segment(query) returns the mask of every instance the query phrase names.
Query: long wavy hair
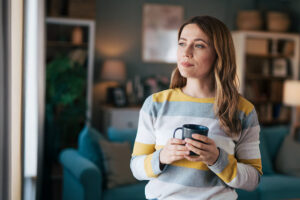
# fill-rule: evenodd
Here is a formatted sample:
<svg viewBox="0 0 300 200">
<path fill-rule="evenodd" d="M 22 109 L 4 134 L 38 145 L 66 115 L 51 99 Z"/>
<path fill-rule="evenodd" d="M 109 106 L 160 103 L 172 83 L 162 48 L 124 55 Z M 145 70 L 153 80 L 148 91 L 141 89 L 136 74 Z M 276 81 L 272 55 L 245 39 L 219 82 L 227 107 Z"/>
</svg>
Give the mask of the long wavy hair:
<svg viewBox="0 0 300 200">
<path fill-rule="evenodd" d="M 208 37 L 216 53 L 216 59 L 212 71 L 214 79 L 215 95 L 214 112 L 219 121 L 221 127 L 227 135 L 231 137 L 238 136 L 242 129 L 238 114 L 238 104 L 240 95 L 238 92 L 238 81 L 236 71 L 236 65 L 234 45 L 230 32 L 224 23 L 214 17 L 208 16 L 196 16 L 184 23 L 180 28 L 178 34 L 178 41 L 182 32 L 182 31 L 187 24 L 196 24 Z M 170 88 L 181 88 L 185 86 L 187 81 L 180 73 L 177 66 L 172 72 Z"/>
</svg>

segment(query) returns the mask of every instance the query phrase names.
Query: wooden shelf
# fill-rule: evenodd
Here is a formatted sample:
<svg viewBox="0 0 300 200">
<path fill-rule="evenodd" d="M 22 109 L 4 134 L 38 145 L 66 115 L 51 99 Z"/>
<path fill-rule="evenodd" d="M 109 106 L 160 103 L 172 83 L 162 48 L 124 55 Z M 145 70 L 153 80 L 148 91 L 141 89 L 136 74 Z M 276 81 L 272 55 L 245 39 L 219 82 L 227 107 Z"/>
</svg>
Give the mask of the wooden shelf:
<svg viewBox="0 0 300 200">
<path fill-rule="evenodd" d="M 256 105 L 261 104 L 282 104 L 282 102 L 280 101 L 266 100 L 256 100 L 250 99 L 250 101 L 254 104 L 258 104 Z"/>
<path fill-rule="evenodd" d="M 47 41 L 47 46 L 50 47 L 65 47 L 69 48 L 80 47 L 87 48 L 88 44 L 86 43 L 78 44 L 74 44 L 70 42 L 62 41 Z"/>
<path fill-rule="evenodd" d="M 291 76 L 287 76 L 283 77 L 270 75 L 264 75 L 251 73 L 247 73 L 249 74 L 246 74 L 246 79 L 249 80 L 275 80 L 284 81 L 285 79 L 289 79 L 293 78 Z"/>
<path fill-rule="evenodd" d="M 256 109 L 259 117 L 260 124 L 265 125 L 286 124 L 290 123 L 292 109 L 290 109 L 282 104 L 283 89 L 283 82 L 287 79 L 291 79 L 295 80 L 299 79 L 299 73 L 300 53 L 297 47 L 300 45 L 299 34 L 280 33 L 243 31 L 234 31 L 232 34 L 235 46 L 237 69 L 238 75 L 240 82 L 240 92 L 248 99 L 252 102 Z M 255 41 L 257 45 L 252 45 L 251 40 Z M 260 39 L 263 43 L 259 45 Z"/>
<path fill-rule="evenodd" d="M 247 54 L 245 55 L 249 58 L 256 58 L 267 59 L 282 58 L 289 59 L 294 55 L 290 55 L 276 54 L 268 54 L 264 55 L 254 54 Z"/>
</svg>

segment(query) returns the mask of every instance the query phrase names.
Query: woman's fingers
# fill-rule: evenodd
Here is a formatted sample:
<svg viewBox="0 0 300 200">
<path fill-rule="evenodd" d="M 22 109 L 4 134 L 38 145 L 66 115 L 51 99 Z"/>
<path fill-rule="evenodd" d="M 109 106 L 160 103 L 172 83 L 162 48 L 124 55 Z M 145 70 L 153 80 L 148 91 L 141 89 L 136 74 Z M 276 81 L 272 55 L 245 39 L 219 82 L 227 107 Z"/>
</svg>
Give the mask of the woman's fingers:
<svg viewBox="0 0 300 200">
<path fill-rule="evenodd" d="M 187 150 L 187 147 L 184 145 L 172 145 L 174 144 L 170 145 L 170 148 L 175 151 L 182 151 Z"/>
<path fill-rule="evenodd" d="M 208 153 L 206 151 L 196 147 L 189 143 L 187 143 L 186 146 L 188 149 L 188 150 L 192 151 L 198 155 L 200 155 L 204 153 Z"/>
<path fill-rule="evenodd" d="M 197 148 L 205 151 L 209 151 L 210 147 L 210 145 L 206 144 L 205 144 L 202 142 L 197 141 L 187 138 L 184 140 L 188 143 L 185 145 L 189 144 L 192 145 Z"/>
<path fill-rule="evenodd" d="M 175 161 L 179 160 L 184 159 L 184 156 L 189 155 L 189 151 L 187 147 L 183 144 L 185 144 L 187 143 L 183 140 L 175 138 L 171 138 L 167 143 L 162 150 L 160 154 L 160 162 L 163 164 L 169 164 Z"/>
<path fill-rule="evenodd" d="M 181 160 L 185 158 L 185 155 L 175 155 L 170 158 L 174 161 L 172 162 L 176 161 Z"/>
<path fill-rule="evenodd" d="M 172 138 L 168 141 L 172 144 L 180 144 L 178 145 L 182 144 L 180 145 L 187 143 L 185 142 L 187 141 L 176 138 Z"/>
<path fill-rule="evenodd" d="M 201 157 L 203 156 L 187 156 L 189 155 L 183 157 L 189 161 L 196 162 L 205 160 Z"/>
<path fill-rule="evenodd" d="M 214 140 L 213 140 L 210 138 L 206 136 L 198 134 L 192 134 L 192 138 L 193 138 L 207 144 L 214 144 Z"/>
</svg>

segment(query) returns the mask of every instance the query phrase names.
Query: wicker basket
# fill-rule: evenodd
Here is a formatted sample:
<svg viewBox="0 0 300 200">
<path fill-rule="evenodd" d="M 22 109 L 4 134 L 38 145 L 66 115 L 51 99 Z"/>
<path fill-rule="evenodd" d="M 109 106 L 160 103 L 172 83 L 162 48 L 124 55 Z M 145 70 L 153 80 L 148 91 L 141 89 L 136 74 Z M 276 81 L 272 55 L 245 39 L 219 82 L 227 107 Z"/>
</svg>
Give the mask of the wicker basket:
<svg viewBox="0 0 300 200">
<path fill-rule="evenodd" d="M 250 10 L 246 11 L 239 11 L 237 17 L 237 28 L 241 30 L 260 30 L 262 27 L 263 23 L 262 19 L 261 14 L 259 11 L 253 10 Z"/>
<path fill-rule="evenodd" d="M 276 12 L 272 11 L 267 13 L 267 28 L 269 31 L 278 32 L 285 32 L 289 30 L 290 24 L 290 19 L 287 13 Z"/>
<path fill-rule="evenodd" d="M 69 0 L 69 4 L 68 11 L 69 17 L 76 18 L 80 18 L 95 19 L 96 17 L 96 0 Z"/>
</svg>

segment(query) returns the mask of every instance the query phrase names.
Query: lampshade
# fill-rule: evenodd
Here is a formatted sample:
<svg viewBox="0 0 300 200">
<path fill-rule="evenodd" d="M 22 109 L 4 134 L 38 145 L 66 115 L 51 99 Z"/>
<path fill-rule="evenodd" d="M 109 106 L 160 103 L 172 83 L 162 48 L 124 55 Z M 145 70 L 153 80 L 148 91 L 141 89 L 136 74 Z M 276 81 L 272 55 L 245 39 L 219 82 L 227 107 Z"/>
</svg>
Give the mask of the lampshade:
<svg viewBox="0 0 300 200">
<path fill-rule="evenodd" d="M 101 79 L 107 81 L 119 81 L 121 82 L 126 80 L 126 72 L 125 63 L 119 60 L 106 60 L 103 64 L 103 66 L 101 72 Z"/>
<path fill-rule="evenodd" d="M 283 100 L 283 101 L 286 105 L 295 106 L 300 106 L 300 81 L 294 80 L 289 80 L 284 82 Z"/>
</svg>

